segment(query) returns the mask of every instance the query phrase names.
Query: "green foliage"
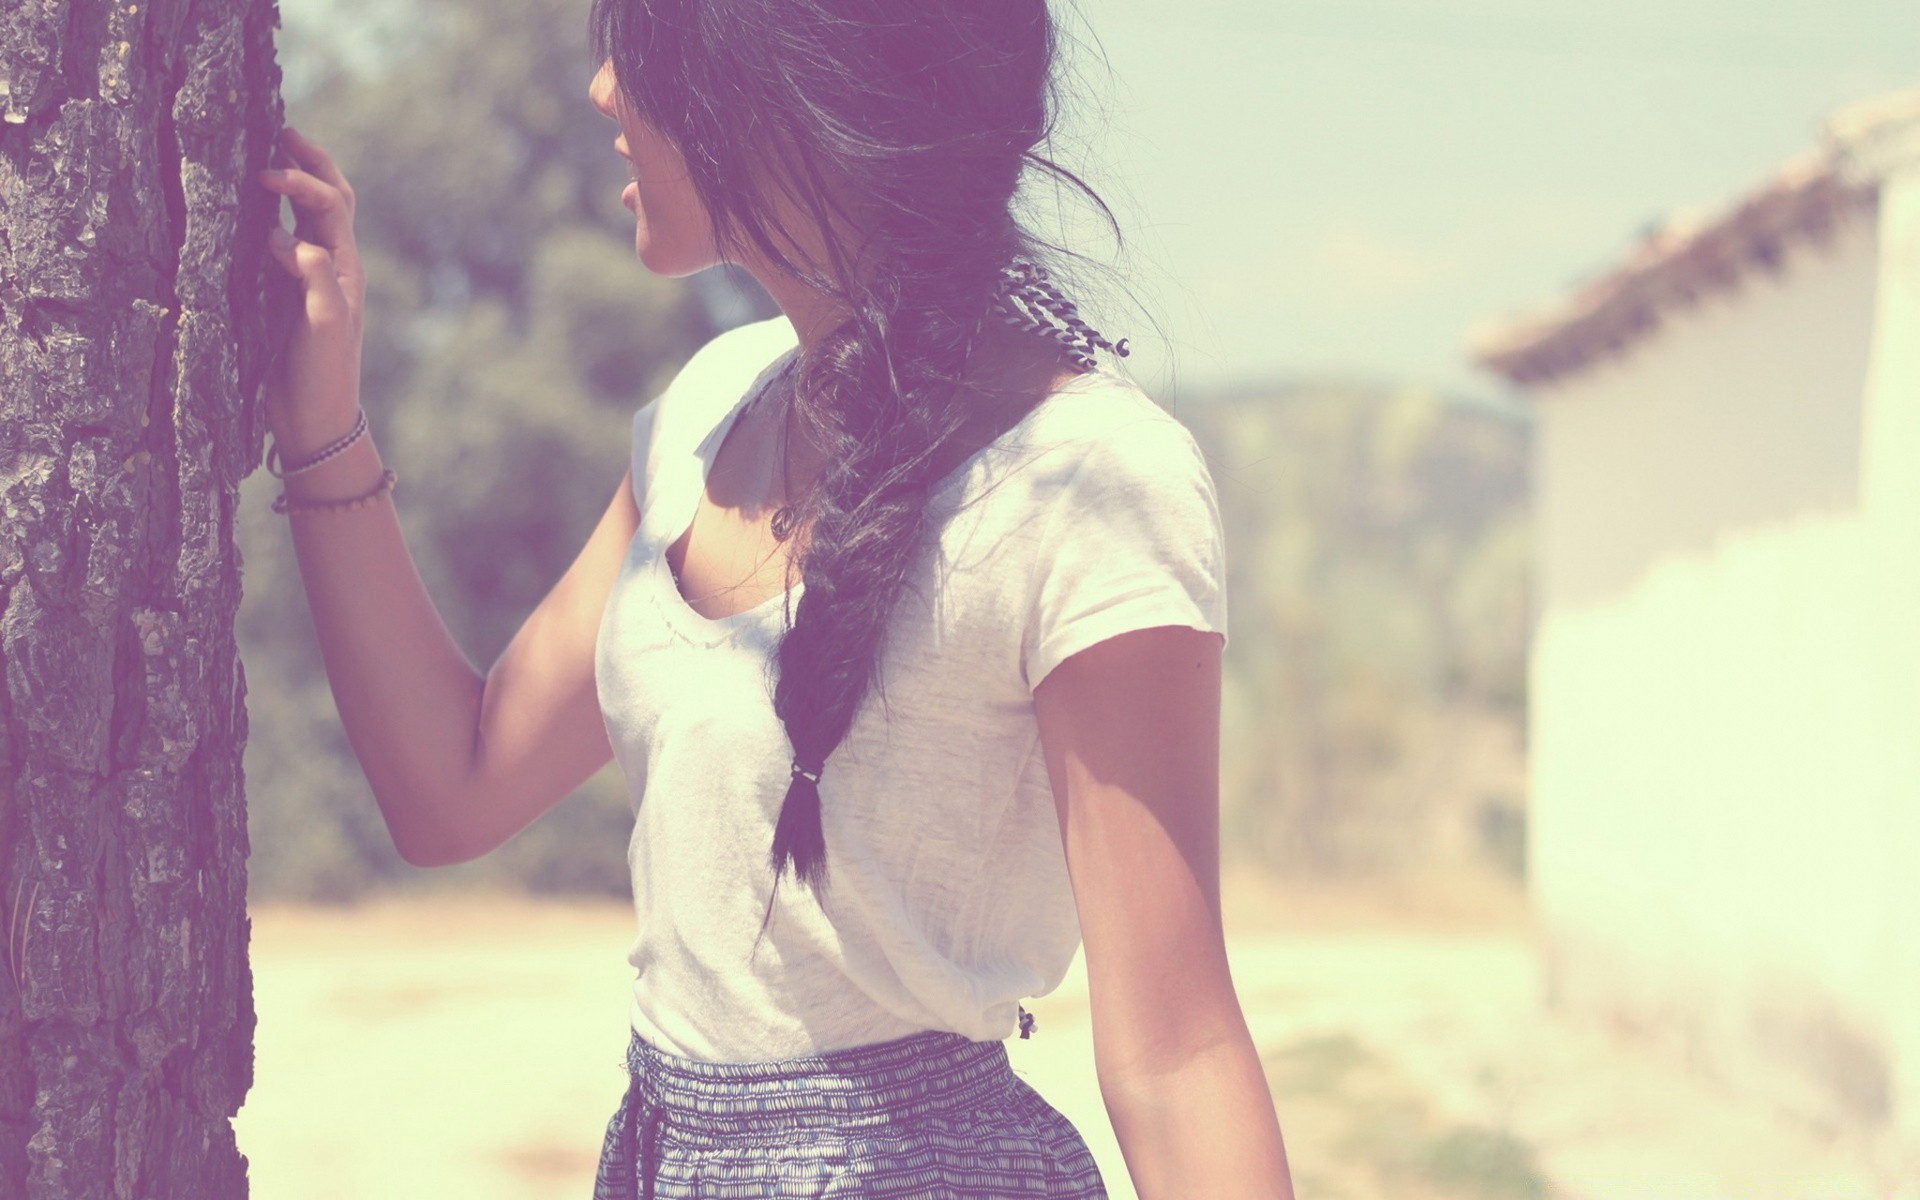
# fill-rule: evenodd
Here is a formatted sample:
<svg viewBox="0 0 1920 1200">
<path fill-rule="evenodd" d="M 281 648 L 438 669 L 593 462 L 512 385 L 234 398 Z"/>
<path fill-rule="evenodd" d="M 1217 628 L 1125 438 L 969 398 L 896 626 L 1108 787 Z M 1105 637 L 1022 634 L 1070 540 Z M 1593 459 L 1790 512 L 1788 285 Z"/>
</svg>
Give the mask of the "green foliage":
<svg viewBox="0 0 1920 1200">
<path fill-rule="evenodd" d="M 1430 1094 L 1389 1054 L 1382 1054 L 1344 1029 L 1321 1033 L 1297 1032 L 1290 1041 L 1262 1049 L 1262 1066 L 1287 1130 L 1290 1167 L 1300 1195 L 1310 1194 L 1302 1185 L 1313 1180 L 1312 1195 L 1421 1197 L 1439 1200 L 1538 1200 L 1553 1194 L 1534 1147 L 1503 1126 L 1467 1121 L 1435 1104 Z"/>
<path fill-rule="evenodd" d="M 1510 813 L 1482 813 L 1487 786 L 1470 760 L 1453 761 L 1448 742 L 1474 723 L 1523 721 L 1527 612 L 1527 425 L 1510 417 L 1421 391 L 1333 383 L 1241 391 L 1184 407 L 1181 416 L 1207 451 L 1227 533 L 1231 634 L 1223 696 L 1222 819 L 1229 851 L 1284 872 L 1350 870 L 1413 864 L 1433 857 L 1428 831 L 1450 819 L 1471 827 L 1504 867 L 1511 859 Z"/>
<path fill-rule="evenodd" d="M 357 19 L 326 26 L 292 20 L 280 46 L 290 79 L 306 80 L 306 94 L 290 98 L 289 121 L 327 148 L 356 190 L 356 234 L 369 280 L 361 397 L 377 444 L 401 480 L 395 498 L 410 549 L 450 631 L 483 671 L 573 560 L 626 470 L 631 418 L 689 354 L 721 327 L 776 311 L 747 275 L 722 269 L 682 283 L 653 276 L 635 258 L 633 217 L 617 200 L 627 169 L 610 147 L 617 129 L 589 104 L 584 10 L 570 1 L 462 0 L 409 9 L 405 53 L 369 63 L 349 50 Z M 423 873 L 400 860 L 337 718 L 283 516 L 268 510 L 281 482 L 259 471 L 244 486 L 239 535 L 247 571 L 240 635 L 249 677 L 250 884 L 253 895 L 343 901 L 370 887 L 481 880 L 534 889 L 627 894 L 625 847 L 632 820 L 619 771 L 611 766 L 501 849 L 470 865 Z"/>
</svg>

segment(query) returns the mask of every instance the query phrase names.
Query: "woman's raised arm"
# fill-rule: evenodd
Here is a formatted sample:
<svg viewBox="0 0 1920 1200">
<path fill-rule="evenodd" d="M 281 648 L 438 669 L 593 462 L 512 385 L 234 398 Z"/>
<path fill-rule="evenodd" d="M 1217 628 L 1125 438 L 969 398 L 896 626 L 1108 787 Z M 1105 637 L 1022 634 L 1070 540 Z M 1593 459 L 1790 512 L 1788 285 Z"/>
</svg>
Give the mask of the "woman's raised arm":
<svg viewBox="0 0 1920 1200">
<path fill-rule="evenodd" d="M 612 759 L 594 684 L 593 650 L 600 613 L 639 518 L 628 473 L 583 550 L 484 677 L 457 645 L 427 592 L 403 537 L 395 509 L 386 497 L 352 509 L 308 510 L 298 505 L 368 496 L 384 481 L 383 464 L 370 436 L 361 435 L 340 452 L 285 479 L 293 542 L 324 665 L 347 738 L 377 800 L 396 850 L 414 866 L 445 865 L 480 856 L 514 835 Z M 279 458 L 293 467 L 354 427 L 358 413 L 362 284 L 352 230 L 353 192 L 321 147 L 289 130 L 281 142 L 287 168 L 262 173 L 261 184 L 291 199 L 297 219 L 293 238 L 276 223 L 270 248 L 275 259 L 301 283 L 306 302 L 268 389 L 266 413 Z"/>
</svg>

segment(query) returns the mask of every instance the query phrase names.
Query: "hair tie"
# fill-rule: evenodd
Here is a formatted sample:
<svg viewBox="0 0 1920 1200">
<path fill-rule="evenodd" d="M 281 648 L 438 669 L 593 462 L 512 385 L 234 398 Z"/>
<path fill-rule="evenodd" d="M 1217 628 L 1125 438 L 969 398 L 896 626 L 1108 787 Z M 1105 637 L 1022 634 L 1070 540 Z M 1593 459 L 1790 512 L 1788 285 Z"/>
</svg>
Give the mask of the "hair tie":
<svg viewBox="0 0 1920 1200">
<path fill-rule="evenodd" d="M 806 778 L 817 786 L 824 765 L 818 762 L 810 767 L 802 765 L 797 755 L 793 761 L 790 777 L 795 776 Z"/>
</svg>

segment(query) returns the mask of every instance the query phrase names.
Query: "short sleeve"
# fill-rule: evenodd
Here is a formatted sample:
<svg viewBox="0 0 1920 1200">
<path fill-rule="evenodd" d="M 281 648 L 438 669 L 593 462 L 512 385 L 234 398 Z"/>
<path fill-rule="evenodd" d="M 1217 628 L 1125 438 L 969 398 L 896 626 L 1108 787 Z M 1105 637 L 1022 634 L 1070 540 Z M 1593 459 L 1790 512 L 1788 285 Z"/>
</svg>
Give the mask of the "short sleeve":
<svg viewBox="0 0 1920 1200">
<path fill-rule="evenodd" d="M 1227 630 L 1224 535 L 1215 487 L 1203 453 L 1188 429 L 1173 417 L 1150 417 L 1128 423 L 1099 436 L 1053 495 L 1046 528 L 1037 545 L 1021 659 L 1030 693 L 1064 659 L 1100 641 L 1130 630 L 1178 624 L 1221 634 L 1224 648 Z"/>
</svg>

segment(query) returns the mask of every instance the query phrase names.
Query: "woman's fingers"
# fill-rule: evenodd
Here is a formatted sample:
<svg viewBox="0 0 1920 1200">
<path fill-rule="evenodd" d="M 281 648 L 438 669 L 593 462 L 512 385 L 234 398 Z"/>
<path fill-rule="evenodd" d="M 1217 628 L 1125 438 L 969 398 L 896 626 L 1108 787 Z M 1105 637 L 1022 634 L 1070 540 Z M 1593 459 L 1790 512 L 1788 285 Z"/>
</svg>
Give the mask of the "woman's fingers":
<svg viewBox="0 0 1920 1200">
<path fill-rule="evenodd" d="M 293 128 L 283 127 L 280 143 L 294 163 L 341 192 L 350 208 L 353 201 L 352 188 L 326 151 Z"/>
<path fill-rule="evenodd" d="M 281 225 L 277 212 L 268 233 L 268 251 L 281 268 L 300 282 L 305 295 L 307 326 L 312 330 L 357 329 L 363 290 L 352 226 L 354 196 L 343 175 L 322 149 L 293 130 L 285 130 L 273 147 L 272 161 L 275 165 L 256 174 L 262 186 L 290 200 L 296 217 L 291 233 Z"/>
<path fill-rule="evenodd" d="M 352 311 L 343 287 L 335 256 L 326 248 L 309 241 L 299 240 L 277 223 L 268 230 L 268 252 L 289 274 L 300 281 L 307 298 L 307 314 L 309 322 L 316 327 L 351 319 Z"/>
<path fill-rule="evenodd" d="M 258 177 L 263 186 L 288 197 L 296 210 L 296 227 L 306 239 L 333 250 L 349 245 L 352 239 L 350 203 L 345 195 L 335 186 L 300 168 L 269 168 L 259 171 Z"/>
<path fill-rule="evenodd" d="M 268 231 L 268 248 L 270 254 L 288 274 L 297 279 L 300 278 L 300 270 L 294 250 L 297 241 L 284 227 L 276 222 Z"/>
</svg>

